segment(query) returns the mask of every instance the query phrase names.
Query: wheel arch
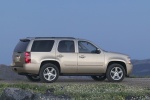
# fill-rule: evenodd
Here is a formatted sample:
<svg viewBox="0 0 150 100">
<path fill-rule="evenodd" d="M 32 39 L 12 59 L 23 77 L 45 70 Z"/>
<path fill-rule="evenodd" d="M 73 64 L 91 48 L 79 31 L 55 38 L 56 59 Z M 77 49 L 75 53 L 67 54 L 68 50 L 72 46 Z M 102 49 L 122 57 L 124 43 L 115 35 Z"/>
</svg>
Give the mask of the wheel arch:
<svg viewBox="0 0 150 100">
<path fill-rule="evenodd" d="M 124 61 L 110 61 L 107 65 L 107 70 L 109 66 L 113 64 L 118 64 L 122 65 L 125 71 L 125 76 L 127 73 L 127 69 L 126 65 Z"/>
<path fill-rule="evenodd" d="M 41 69 L 44 64 L 50 63 L 56 65 L 57 69 L 58 68 L 60 74 L 61 72 L 61 68 L 59 62 L 55 60 L 45 60 L 43 61 L 42 61 L 40 65 L 40 69 Z M 38 71 L 40 72 L 40 70 Z"/>
</svg>

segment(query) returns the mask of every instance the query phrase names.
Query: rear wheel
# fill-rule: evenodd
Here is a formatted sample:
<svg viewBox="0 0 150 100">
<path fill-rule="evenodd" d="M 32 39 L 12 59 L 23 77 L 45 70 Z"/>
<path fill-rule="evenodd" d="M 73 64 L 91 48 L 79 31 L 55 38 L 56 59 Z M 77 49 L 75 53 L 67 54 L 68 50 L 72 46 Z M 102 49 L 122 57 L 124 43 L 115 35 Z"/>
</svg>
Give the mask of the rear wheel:
<svg viewBox="0 0 150 100">
<path fill-rule="evenodd" d="M 108 69 L 106 75 L 107 79 L 111 82 L 120 82 L 124 79 L 125 75 L 125 70 L 123 66 L 119 64 L 113 64 L 109 66 L 108 65 Z"/>
<path fill-rule="evenodd" d="M 49 64 L 46 64 L 41 67 L 40 74 L 39 75 L 42 82 L 51 83 L 57 80 L 59 75 L 59 71 L 56 65 L 48 63 Z"/>
<path fill-rule="evenodd" d="M 26 75 L 27 79 L 31 81 L 36 82 L 40 81 L 40 77 L 38 76 L 30 75 Z"/>
<path fill-rule="evenodd" d="M 100 76 L 91 76 L 92 79 L 96 81 L 104 81 L 106 79 L 106 75 L 102 75 Z"/>
</svg>

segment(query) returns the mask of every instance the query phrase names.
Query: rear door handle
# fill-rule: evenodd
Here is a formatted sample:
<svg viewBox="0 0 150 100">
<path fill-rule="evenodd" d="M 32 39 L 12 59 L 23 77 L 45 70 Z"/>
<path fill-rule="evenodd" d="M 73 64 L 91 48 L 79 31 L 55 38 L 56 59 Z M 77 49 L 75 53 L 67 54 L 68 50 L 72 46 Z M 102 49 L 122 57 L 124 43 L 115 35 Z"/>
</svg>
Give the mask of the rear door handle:
<svg viewBox="0 0 150 100">
<path fill-rule="evenodd" d="M 62 58 L 64 56 L 60 54 L 58 55 L 57 56 L 57 57 Z"/>
<path fill-rule="evenodd" d="M 83 55 L 79 56 L 79 58 L 86 58 L 84 57 L 86 56 Z"/>
</svg>

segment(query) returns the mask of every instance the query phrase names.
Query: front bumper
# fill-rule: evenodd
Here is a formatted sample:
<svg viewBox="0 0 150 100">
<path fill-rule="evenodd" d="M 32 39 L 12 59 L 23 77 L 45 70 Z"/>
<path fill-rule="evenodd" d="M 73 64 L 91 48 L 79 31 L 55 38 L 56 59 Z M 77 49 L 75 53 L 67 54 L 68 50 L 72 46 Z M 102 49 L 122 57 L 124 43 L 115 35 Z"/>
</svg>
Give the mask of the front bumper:
<svg viewBox="0 0 150 100">
<path fill-rule="evenodd" d="M 126 63 L 126 76 L 128 76 L 132 73 L 133 65 L 130 63 Z"/>
</svg>

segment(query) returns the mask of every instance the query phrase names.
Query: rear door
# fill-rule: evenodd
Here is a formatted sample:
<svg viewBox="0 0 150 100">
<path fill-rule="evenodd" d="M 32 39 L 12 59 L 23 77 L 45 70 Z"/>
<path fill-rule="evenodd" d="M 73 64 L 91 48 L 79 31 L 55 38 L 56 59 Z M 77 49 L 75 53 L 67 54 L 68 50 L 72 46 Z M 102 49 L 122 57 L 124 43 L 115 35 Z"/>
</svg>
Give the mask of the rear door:
<svg viewBox="0 0 150 100">
<path fill-rule="evenodd" d="M 55 51 L 57 51 L 56 54 L 56 58 L 59 60 L 61 68 L 61 72 L 64 73 L 76 73 L 77 71 L 77 53 L 75 51 L 75 40 L 59 40 L 58 43 L 58 49 Z"/>
<path fill-rule="evenodd" d="M 24 56 L 27 48 L 30 41 L 29 39 L 21 39 L 16 46 L 14 50 L 13 57 L 13 66 L 19 67 L 23 66 L 23 65 L 25 62 L 25 56 Z"/>
</svg>

